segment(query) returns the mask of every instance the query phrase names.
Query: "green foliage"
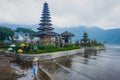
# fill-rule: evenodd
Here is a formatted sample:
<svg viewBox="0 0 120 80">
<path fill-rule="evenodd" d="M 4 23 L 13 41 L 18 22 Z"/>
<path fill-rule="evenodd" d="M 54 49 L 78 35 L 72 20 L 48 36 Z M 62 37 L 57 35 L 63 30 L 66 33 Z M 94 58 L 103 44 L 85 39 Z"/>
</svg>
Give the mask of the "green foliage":
<svg viewBox="0 0 120 80">
<path fill-rule="evenodd" d="M 29 50 L 29 52 L 25 52 L 24 54 L 35 54 L 34 50 Z"/>
<path fill-rule="evenodd" d="M 31 46 L 36 46 L 40 49 L 36 51 L 33 49 L 28 52 L 25 52 L 25 54 L 36 54 L 49 53 L 55 52 L 64 51 L 76 49 L 80 49 L 80 47 L 79 46 L 75 46 L 71 44 L 66 44 L 66 46 L 61 48 L 57 47 L 53 45 L 42 46 L 40 45 L 33 45 Z"/>
<path fill-rule="evenodd" d="M 73 46 L 75 47 L 71 47 L 61 48 L 56 48 L 54 49 L 50 48 L 52 49 L 39 50 L 38 50 L 37 54 L 48 53 L 56 52 L 63 51 L 72 50 L 76 49 L 80 49 L 80 47 L 78 46 Z M 29 52 L 32 53 L 34 54 L 34 52 Z"/>
<path fill-rule="evenodd" d="M 16 44 L 15 48 L 14 49 L 17 53 L 18 49 L 20 49 L 22 48 L 18 45 L 20 44 Z"/>
<path fill-rule="evenodd" d="M 73 46 L 75 47 L 70 47 L 62 48 L 50 49 L 46 49 L 48 50 L 43 51 L 43 53 L 48 53 L 55 52 L 64 51 L 76 49 L 80 49 L 80 47 L 78 46 Z M 41 53 L 42 53 L 42 52 L 41 51 Z"/>
<path fill-rule="evenodd" d="M 25 33 L 30 33 L 28 34 L 32 35 L 36 32 L 34 31 L 30 28 L 22 28 L 18 27 L 15 31 L 18 33 L 22 33 L 20 32 Z"/>
<path fill-rule="evenodd" d="M 71 44 L 65 44 L 64 47 L 73 47 L 75 45 Z"/>
<path fill-rule="evenodd" d="M 50 44 L 46 46 L 38 45 L 36 46 L 41 50 L 52 49 L 56 49 L 57 47 L 53 45 Z"/>
<path fill-rule="evenodd" d="M 81 45 L 79 43 L 79 40 L 76 40 L 75 45 L 77 46 Z"/>
<path fill-rule="evenodd" d="M 0 43 L 0 49 L 5 49 L 9 48 L 10 43 Z"/>
<path fill-rule="evenodd" d="M 103 44 L 99 42 L 98 44 L 97 42 L 97 46 L 104 46 L 104 44 Z"/>
<path fill-rule="evenodd" d="M 103 44 L 99 42 L 99 43 L 94 44 L 93 42 L 91 45 L 92 47 L 97 46 L 104 46 L 104 44 Z"/>
<path fill-rule="evenodd" d="M 32 41 L 33 37 L 32 35 L 35 34 L 35 30 L 34 32 L 31 28 L 18 28 L 14 31 L 16 32 L 23 36 L 24 36 L 24 38 L 27 36 L 29 36 Z M 16 37 L 17 39 L 17 36 Z"/>
<path fill-rule="evenodd" d="M 13 43 L 16 45 L 14 49 L 17 53 L 18 49 L 23 49 L 24 51 L 24 53 L 22 54 L 36 54 L 49 53 L 63 51 L 72 50 L 76 49 L 80 49 L 80 46 L 75 46 L 72 44 L 66 44 L 65 47 L 62 47 L 60 48 L 50 44 L 51 45 L 44 46 L 33 44 L 34 45 L 31 44 L 27 46 L 30 47 L 30 46 L 32 47 L 28 49 L 30 50 L 26 51 L 25 52 L 26 48 L 26 47 L 23 48 L 19 45 L 22 43 Z M 1 48 L 4 49 L 2 48 L 8 49 L 10 47 L 11 43 L 0 43 L 0 48 Z M 38 50 L 34 50 L 34 46 L 37 46 L 38 48 Z"/>
<path fill-rule="evenodd" d="M 15 32 L 11 29 L 7 27 L 0 26 L 0 40 L 2 43 L 4 39 L 5 41 L 5 39 L 11 37 L 9 38 L 13 39 L 14 33 Z"/>
</svg>

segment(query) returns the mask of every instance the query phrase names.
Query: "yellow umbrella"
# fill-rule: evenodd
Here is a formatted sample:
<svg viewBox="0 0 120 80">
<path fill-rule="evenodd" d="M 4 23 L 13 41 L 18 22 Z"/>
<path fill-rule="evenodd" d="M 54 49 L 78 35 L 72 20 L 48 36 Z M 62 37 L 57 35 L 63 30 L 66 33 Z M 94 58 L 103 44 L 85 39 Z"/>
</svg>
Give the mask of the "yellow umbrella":
<svg viewBox="0 0 120 80">
<path fill-rule="evenodd" d="M 26 45 L 23 43 L 19 45 L 22 47 L 24 47 Z"/>
<path fill-rule="evenodd" d="M 23 50 L 22 49 L 18 49 L 17 53 L 18 52 L 19 53 L 23 53 Z"/>
</svg>

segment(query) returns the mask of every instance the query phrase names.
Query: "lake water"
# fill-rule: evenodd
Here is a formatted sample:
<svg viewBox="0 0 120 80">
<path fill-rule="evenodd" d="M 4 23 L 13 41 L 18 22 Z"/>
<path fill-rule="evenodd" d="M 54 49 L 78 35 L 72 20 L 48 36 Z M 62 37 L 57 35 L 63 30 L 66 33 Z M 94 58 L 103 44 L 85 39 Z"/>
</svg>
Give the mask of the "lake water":
<svg viewBox="0 0 120 80">
<path fill-rule="evenodd" d="M 120 45 L 107 45 L 105 51 L 89 51 L 84 54 L 80 54 L 69 56 L 59 58 L 52 60 L 40 61 L 39 75 L 38 77 L 42 79 L 40 80 L 120 80 Z M 21 69 L 23 69 L 26 75 L 24 77 L 17 79 L 20 80 L 33 80 L 32 74 L 32 70 L 31 67 L 25 67 Z"/>
</svg>

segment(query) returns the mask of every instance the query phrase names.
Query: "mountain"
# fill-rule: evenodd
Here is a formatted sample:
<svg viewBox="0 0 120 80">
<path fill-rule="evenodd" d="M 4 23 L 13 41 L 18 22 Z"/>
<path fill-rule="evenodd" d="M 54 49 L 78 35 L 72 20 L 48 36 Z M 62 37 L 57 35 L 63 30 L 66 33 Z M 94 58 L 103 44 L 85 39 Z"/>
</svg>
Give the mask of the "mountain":
<svg viewBox="0 0 120 80">
<path fill-rule="evenodd" d="M 90 39 L 99 41 L 100 42 L 106 42 L 108 44 L 120 44 L 120 29 L 109 29 L 105 30 L 97 27 L 90 27 L 80 26 L 80 27 L 66 28 L 60 29 L 62 28 L 57 29 L 59 28 L 56 28 L 56 32 L 60 32 L 58 31 L 62 32 L 67 31 L 74 33 L 72 34 L 75 34 L 75 38 L 74 36 L 73 41 L 84 38 L 82 37 L 84 32 L 86 31 L 87 32 Z"/>
<path fill-rule="evenodd" d="M 2 23 L 0 23 L 0 26 L 3 26 L 8 27 L 14 29 L 18 28 L 16 27 L 28 28 L 33 28 L 31 29 L 36 30 L 37 27 L 38 29 L 39 25 L 33 24 L 35 25 L 26 25 L 14 24 Z"/>
<path fill-rule="evenodd" d="M 98 27 L 91 27 L 81 26 L 77 27 L 65 28 L 60 28 L 53 26 L 55 29 L 54 31 L 58 33 L 61 33 L 65 31 L 68 31 L 76 35 L 75 36 L 75 37 L 72 38 L 73 41 L 76 42 L 74 41 L 84 38 L 82 37 L 84 32 L 86 31 L 87 32 L 90 39 L 99 41 L 100 42 L 106 42 L 108 44 L 120 44 L 120 28 L 116 29 L 105 29 L 107 30 L 103 29 L 102 29 Z M 35 29 L 39 27 L 39 25 L 34 24 L 36 25 L 24 25 L 10 24 L 2 23 L 4 24 L 0 24 L 0 26 L 4 26 L 9 27 L 13 29 L 17 28 L 18 27 L 29 28 L 33 28 L 31 29 L 38 31 Z"/>
</svg>

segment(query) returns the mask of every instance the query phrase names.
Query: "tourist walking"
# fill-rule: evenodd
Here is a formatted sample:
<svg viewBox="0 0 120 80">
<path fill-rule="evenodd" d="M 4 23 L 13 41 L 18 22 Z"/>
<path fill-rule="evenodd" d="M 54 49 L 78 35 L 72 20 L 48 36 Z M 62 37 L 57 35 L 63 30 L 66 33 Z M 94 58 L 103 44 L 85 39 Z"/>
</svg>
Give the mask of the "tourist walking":
<svg viewBox="0 0 120 80">
<path fill-rule="evenodd" d="M 36 58 L 38 57 L 34 58 L 32 65 L 33 63 L 33 72 L 34 80 L 37 80 L 38 68 L 38 58 Z"/>
</svg>

